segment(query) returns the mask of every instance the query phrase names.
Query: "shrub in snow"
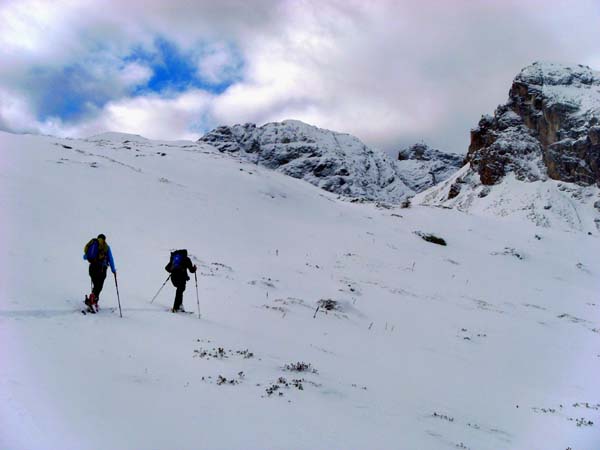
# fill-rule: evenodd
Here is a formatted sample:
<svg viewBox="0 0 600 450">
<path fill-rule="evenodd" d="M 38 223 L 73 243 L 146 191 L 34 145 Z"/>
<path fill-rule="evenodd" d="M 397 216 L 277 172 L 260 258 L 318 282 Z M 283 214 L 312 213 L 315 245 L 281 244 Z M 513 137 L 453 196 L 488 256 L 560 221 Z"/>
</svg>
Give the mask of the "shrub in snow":
<svg viewBox="0 0 600 450">
<path fill-rule="evenodd" d="M 524 256 L 513 248 L 509 247 L 505 247 L 503 252 L 493 252 L 490 254 L 495 255 L 504 255 L 513 256 L 520 260 L 524 260 Z"/>
<path fill-rule="evenodd" d="M 327 311 L 338 310 L 339 308 L 338 302 L 332 299 L 322 299 L 318 301 L 318 304 L 319 308 L 324 309 Z"/>
<path fill-rule="evenodd" d="M 222 384 L 234 385 L 239 384 L 239 381 L 234 379 L 228 379 L 220 375 L 219 375 L 217 379 L 217 385 L 224 385 Z"/>
<path fill-rule="evenodd" d="M 415 234 L 419 236 L 424 240 L 428 242 L 440 245 L 445 246 L 447 245 L 446 241 L 442 238 L 439 237 L 432 234 L 420 232 L 421 231 L 416 231 Z"/>
<path fill-rule="evenodd" d="M 434 417 L 451 422 L 455 421 L 454 420 L 454 418 L 445 414 L 441 414 L 434 411 L 435 412 L 431 415 Z"/>
<path fill-rule="evenodd" d="M 312 373 L 316 374 L 319 372 L 315 369 L 314 369 L 310 363 L 301 362 L 298 362 L 294 363 L 286 364 L 283 368 L 284 370 L 293 372 L 297 372 Z"/>
</svg>

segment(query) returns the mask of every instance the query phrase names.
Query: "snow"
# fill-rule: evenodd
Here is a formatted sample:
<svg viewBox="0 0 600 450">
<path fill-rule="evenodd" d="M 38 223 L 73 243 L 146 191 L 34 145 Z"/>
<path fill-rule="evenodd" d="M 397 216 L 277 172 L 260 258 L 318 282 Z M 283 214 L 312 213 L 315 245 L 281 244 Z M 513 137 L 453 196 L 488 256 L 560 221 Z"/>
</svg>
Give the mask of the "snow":
<svg viewBox="0 0 600 450">
<path fill-rule="evenodd" d="M 221 126 L 203 136 L 200 141 L 215 146 L 221 151 L 236 155 L 240 160 L 273 169 L 295 178 L 302 179 L 321 188 L 348 198 L 397 204 L 415 193 L 404 181 L 400 169 L 385 153 L 368 147 L 357 138 L 351 135 L 323 129 L 295 120 L 286 120 L 282 122 L 272 122 L 259 127 L 251 123 L 231 126 Z"/>
<path fill-rule="evenodd" d="M 395 163 L 401 178 L 407 186 L 416 192 L 421 192 L 444 180 L 450 178 L 461 166 L 464 156 L 440 151 L 432 148 L 422 143 L 418 143 L 399 152 L 399 159 Z"/>
<path fill-rule="evenodd" d="M 303 181 L 223 154 L 208 144 L 135 140 L 115 135 L 96 140 L 72 140 L 0 133 L 0 228 L 3 238 L 0 292 L 0 448 L 21 449 L 242 448 L 447 449 L 593 448 L 600 441 L 598 321 L 598 231 L 589 224 L 593 214 L 584 208 L 596 200 L 597 192 L 552 182 L 523 183 L 511 179 L 492 188 L 483 205 L 470 212 L 427 206 L 386 209 L 342 200 Z M 118 317 L 114 284 L 109 274 L 100 300 L 103 311 L 95 316 L 81 314 L 83 294 L 89 291 L 88 269 L 81 256 L 85 242 L 99 233 L 106 234 L 116 262 L 124 319 Z M 168 283 L 152 305 L 149 301 L 167 277 L 164 266 L 174 248 L 187 248 L 199 267 L 198 287 L 202 317 L 167 314 L 175 289 Z M 515 205 L 547 187 L 552 197 L 548 227 L 537 226 Z M 303 389 L 281 386 L 282 395 L 265 393 L 281 377 L 303 380 Z M 283 370 L 286 363 L 309 362 L 319 373 L 293 373 Z M 183 295 L 186 309 L 196 310 L 194 278 Z M 415 232 L 432 233 L 447 240 L 446 248 L 423 241 Z M 339 301 L 340 311 L 314 311 L 321 298 Z M 582 223 L 557 220 L 569 202 Z M 439 198 L 452 179 L 421 196 Z M 240 383 L 217 385 L 218 375 Z M 220 346 L 228 358 L 209 357 Z M 495 212 L 505 208 L 509 216 L 499 219 Z M 235 352 L 252 351 L 251 359 Z"/>
<path fill-rule="evenodd" d="M 106 132 L 98 134 L 89 137 L 85 140 L 92 141 L 104 141 L 113 142 L 111 141 L 119 142 L 130 141 L 141 142 L 148 141 L 148 139 L 142 136 L 135 134 L 116 132 Z"/>
<path fill-rule="evenodd" d="M 545 178 L 527 182 L 517 179 L 515 173 L 509 172 L 500 183 L 492 186 L 482 185 L 477 174 L 467 164 L 451 178 L 416 196 L 413 200 L 414 204 L 451 208 L 471 214 L 493 218 L 507 219 L 514 222 L 530 222 L 540 227 L 558 229 L 568 232 L 574 231 L 596 233 L 600 230 L 600 211 L 594 207 L 594 203 L 600 199 L 600 189 L 595 186 L 581 186 Z M 461 187 L 461 192 L 456 198 L 448 199 L 450 187 L 458 182 Z M 532 167 L 531 173 L 535 173 L 536 168 Z"/>
<path fill-rule="evenodd" d="M 524 68 L 516 77 L 515 81 L 527 83 L 530 87 L 539 89 L 548 105 L 558 104 L 563 105 L 568 105 L 577 110 L 575 114 L 583 120 L 587 120 L 600 115 L 600 73 L 582 65 L 570 65 L 548 62 L 537 62 Z"/>
</svg>

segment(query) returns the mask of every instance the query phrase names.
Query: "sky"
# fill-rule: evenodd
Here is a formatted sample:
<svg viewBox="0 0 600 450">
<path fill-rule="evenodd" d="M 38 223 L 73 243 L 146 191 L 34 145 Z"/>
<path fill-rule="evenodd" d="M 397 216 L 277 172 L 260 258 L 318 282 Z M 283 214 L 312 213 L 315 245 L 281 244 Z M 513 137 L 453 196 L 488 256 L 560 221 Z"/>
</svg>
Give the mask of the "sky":
<svg viewBox="0 0 600 450">
<path fill-rule="evenodd" d="M 586 65 L 600 71 L 600 0 L 395 0 L 223 0 L 217 1 L 163 0 L 0 0 L 0 130 L 84 138 L 107 130 L 139 134 L 152 139 L 195 139 L 218 125 L 252 122 L 257 124 L 292 119 L 357 136 L 368 145 L 390 152 L 421 141 L 443 150 L 464 153 L 469 145 L 469 132 L 483 114 L 488 114 L 506 100 L 511 81 L 521 68 L 537 60 Z"/>
</svg>

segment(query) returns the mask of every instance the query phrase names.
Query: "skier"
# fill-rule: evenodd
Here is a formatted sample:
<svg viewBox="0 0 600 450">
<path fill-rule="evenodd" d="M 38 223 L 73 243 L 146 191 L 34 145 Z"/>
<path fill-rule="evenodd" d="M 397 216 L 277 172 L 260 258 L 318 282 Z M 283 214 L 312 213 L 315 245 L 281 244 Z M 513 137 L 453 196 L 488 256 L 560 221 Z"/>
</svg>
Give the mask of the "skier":
<svg viewBox="0 0 600 450">
<path fill-rule="evenodd" d="M 83 259 L 89 261 L 89 273 L 92 283 L 92 291 L 89 296 L 86 296 L 84 302 L 87 306 L 90 312 L 98 311 L 98 306 L 99 296 L 103 286 L 107 273 L 107 268 L 109 264 L 116 280 L 116 270 L 113 257 L 110 246 L 106 242 L 106 238 L 104 234 L 99 234 L 97 238 L 92 239 L 85 245 Z"/>
<path fill-rule="evenodd" d="M 171 274 L 171 279 L 172 283 L 176 289 L 174 304 L 171 311 L 175 313 L 180 311 L 185 313 L 185 311 L 182 305 L 183 296 L 186 286 L 186 282 L 190 279 L 187 272 L 188 270 L 192 273 L 196 273 L 197 267 L 192 262 L 188 256 L 187 249 L 183 249 L 172 252 L 169 262 L 164 269 Z"/>
</svg>

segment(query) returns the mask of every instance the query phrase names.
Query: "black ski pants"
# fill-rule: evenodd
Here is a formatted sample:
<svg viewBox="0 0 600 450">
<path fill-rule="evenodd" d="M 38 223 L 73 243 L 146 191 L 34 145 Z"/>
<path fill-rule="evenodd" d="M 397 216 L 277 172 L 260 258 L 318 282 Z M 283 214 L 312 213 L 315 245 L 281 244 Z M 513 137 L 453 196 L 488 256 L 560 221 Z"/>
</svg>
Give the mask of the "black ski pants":
<svg viewBox="0 0 600 450">
<path fill-rule="evenodd" d="M 107 275 L 107 266 L 102 263 L 91 263 L 89 266 L 89 274 L 91 278 L 92 284 L 92 292 L 98 300 L 101 290 L 102 292 L 104 282 Z"/>
<path fill-rule="evenodd" d="M 173 310 L 177 310 L 181 307 L 183 299 L 183 294 L 186 288 L 187 276 L 185 275 L 182 276 L 178 274 L 172 274 L 171 279 L 172 283 L 176 289 L 175 299 L 174 301 Z"/>
</svg>

